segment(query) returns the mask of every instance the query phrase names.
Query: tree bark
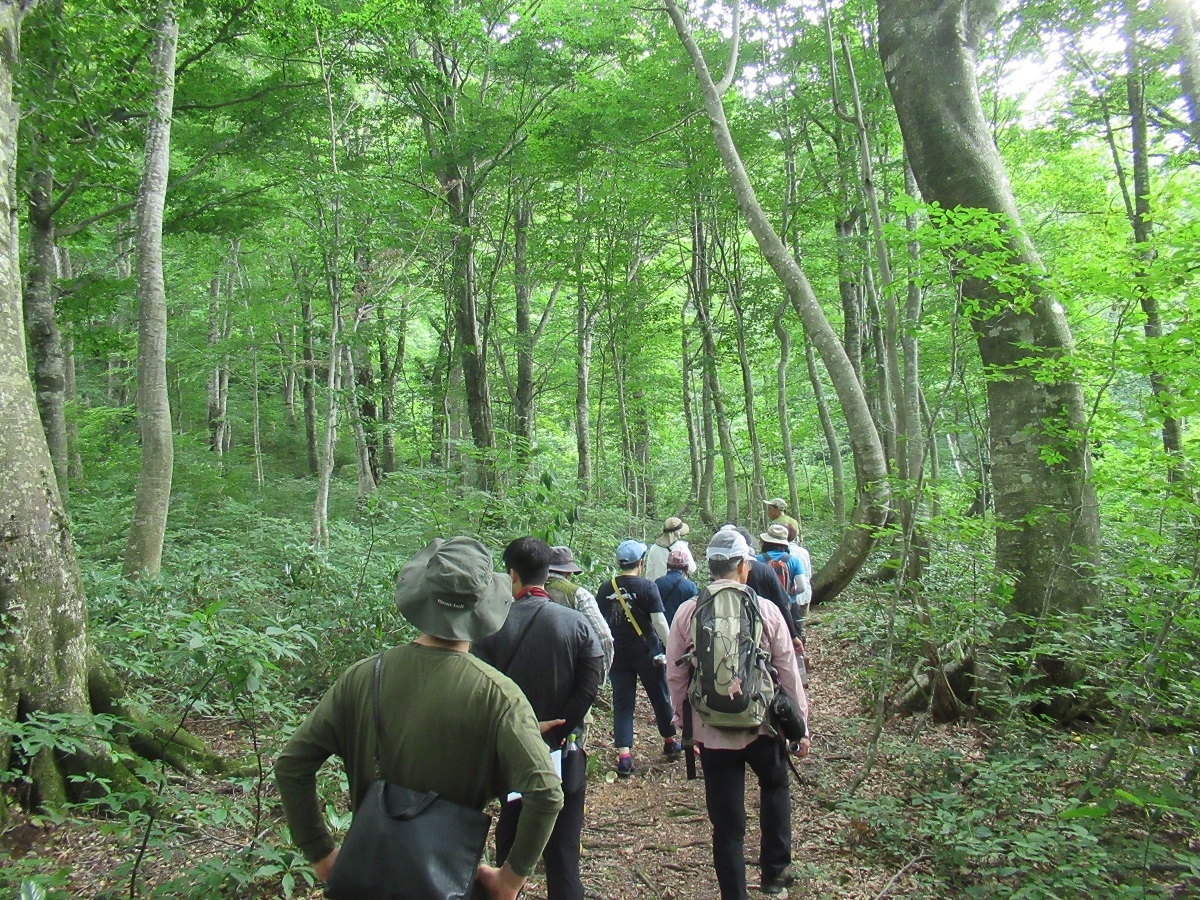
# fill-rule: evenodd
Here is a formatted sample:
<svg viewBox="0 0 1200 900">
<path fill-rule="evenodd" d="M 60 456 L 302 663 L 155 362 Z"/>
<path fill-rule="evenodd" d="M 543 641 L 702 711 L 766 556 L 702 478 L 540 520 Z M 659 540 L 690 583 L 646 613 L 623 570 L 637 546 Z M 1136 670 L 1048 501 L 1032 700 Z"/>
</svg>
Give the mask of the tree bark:
<svg viewBox="0 0 1200 900">
<path fill-rule="evenodd" d="M 791 437 L 790 419 L 787 406 L 787 372 L 790 360 L 791 346 L 791 336 L 785 325 L 785 318 L 788 306 L 785 298 L 777 308 L 773 321 L 774 330 L 780 346 L 779 358 L 776 368 L 776 407 L 779 424 L 782 450 L 782 456 L 788 484 L 788 496 L 791 509 L 800 512 L 799 497 L 794 465 L 794 454 Z"/>
<path fill-rule="evenodd" d="M 534 392 L 533 363 L 534 338 L 531 320 L 532 283 L 528 265 L 528 238 L 533 216 L 533 204 L 525 195 L 516 198 L 514 229 L 514 288 L 516 307 L 516 333 L 517 375 L 514 401 L 515 433 L 519 440 L 519 452 L 526 464 L 533 439 L 533 396 Z"/>
<path fill-rule="evenodd" d="M 1080 384 L 1071 377 L 1072 338 L 1063 311 L 1043 284 L 1043 266 L 1021 224 L 1003 165 L 979 101 L 975 72 L 976 50 L 997 11 L 998 3 L 961 0 L 879 0 L 880 55 L 916 180 L 925 200 L 947 209 L 962 207 L 998 214 L 1020 284 L 1020 297 L 1001 292 L 992 281 L 967 275 L 962 280 L 963 294 L 977 307 L 972 320 L 983 364 L 988 372 L 989 436 L 998 527 L 996 551 L 996 570 L 1012 580 L 1011 621 L 1019 633 L 1017 614 L 1034 617 L 1082 611 L 1090 593 L 1088 577 L 1098 549 L 1098 511 L 1089 469 L 1085 409 Z M 1052 682 L 1069 682 L 1075 676 L 1061 660 L 1042 659 L 1042 665 Z"/>
<path fill-rule="evenodd" d="M 313 341 L 313 320 L 311 296 L 307 286 L 301 286 L 302 341 L 302 360 L 301 391 L 306 440 L 306 455 L 310 475 L 318 475 L 319 466 L 316 424 L 316 406 L 315 389 L 316 365 Z"/>
<path fill-rule="evenodd" d="M 688 434 L 690 485 L 689 497 L 698 497 L 701 473 L 701 450 L 694 406 L 694 372 L 689 339 L 690 325 L 687 320 L 687 303 L 682 306 L 680 318 L 681 331 L 682 410 Z"/>
<path fill-rule="evenodd" d="M 703 92 L 705 108 L 714 138 L 748 228 L 800 314 L 805 329 L 830 374 L 846 418 L 861 493 L 850 528 L 844 530 L 834 554 L 813 579 L 813 600 L 819 602 L 836 595 L 848 584 L 865 561 L 875 541 L 875 529 L 886 521 L 890 494 L 882 448 L 862 391 L 845 351 L 829 323 L 805 275 L 771 225 L 756 196 L 732 138 L 720 96 L 701 53 L 675 0 L 667 0 L 666 6 L 680 38 L 691 59 Z"/>
<path fill-rule="evenodd" d="M 842 452 L 818 369 L 812 342 L 806 338 L 804 342 L 805 359 L 810 385 L 814 394 L 814 400 L 825 441 L 832 481 L 830 501 L 833 509 L 835 525 L 840 529 L 846 528 L 846 498 L 844 468 L 842 461 Z"/>
<path fill-rule="evenodd" d="M 151 71 L 154 88 L 152 110 L 147 122 L 144 165 L 136 202 L 137 289 L 139 330 L 137 374 L 137 408 L 142 450 L 141 467 L 122 571 L 128 578 L 159 574 L 170 497 L 173 461 L 172 427 L 166 373 L 167 310 L 162 263 L 162 227 L 169 162 L 169 145 L 174 92 L 174 71 L 178 29 L 173 0 L 160 0 L 151 53 Z"/>
<path fill-rule="evenodd" d="M 718 360 L 717 342 L 711 306 L 710 260 L 709 255 L 711 241 L 706 233 L 700 208 L 701 201 L 697 199 L 693 225 L 693 261 L 692 276 L 694 280 L 693 295 L 701 332 L 702 370 L 718 438 L 723 466 L 726 505 L 723 519 L 727 522 L 738 522 L 739 496 L 736 459 L 723 392 L 717 368 Z"/>
<path fill-rule="evenodd" d="M 1145 320 L 1143 328 L 1150 352 L 1149 377 L 1154 409 L 1161 421 L 1161 438 L 1167 461 L 1166 471 L 1169 483 L 1182 481 L 1184 470 L 1181 422 L 1170 412 L 1173 396 L 1166 374 L 1155 361 L 1156 350 L 1164 335 L 1158 299 L 1150 282 L 1150 271 L 1156 256 L 1152 243 L 1153 222 L 1151 195 L 1148 126 L 1145 107 L 1144 76 L 1138 47 L 1136 26 L 1130 13 L 1126 23 L 1126 86 L 1132 138 L 1131 145 L 1133 176 L 1133 206 L 1129 216 L 1134 238 L 1135 268 L 1135 289 Z"/>
<path fill-rule="evenodd" d="M 54 213 L 54 175 L 48 166 L 32 175 L 29 202 L 29 221 L 30 251 L 24 302 L 24 318 L 32 356 L 38 408 L 54 468 L 60 495 L 65 504 L 68 492 L 69 449 L 65 410 L 66 365 L 61 334 L 56 321 L 56 295 L 57 251 L 55 244 Z"/>
</svg>

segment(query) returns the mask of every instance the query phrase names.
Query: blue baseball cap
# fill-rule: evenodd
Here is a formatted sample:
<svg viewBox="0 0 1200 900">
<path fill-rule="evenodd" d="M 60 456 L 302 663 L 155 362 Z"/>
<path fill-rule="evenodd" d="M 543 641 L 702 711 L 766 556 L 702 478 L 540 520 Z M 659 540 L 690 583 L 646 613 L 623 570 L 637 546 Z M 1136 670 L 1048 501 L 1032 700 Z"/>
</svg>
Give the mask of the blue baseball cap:
<svg viewBox="0 0 1200 900">
<path fill-rule="evenodd" d="M 618 564 L 624 567 L 631 566 L 641 560 L 647 551 L 647 546 L 642 542 L 632 539 L 627 539 L 619 544 L 616 555 Z"/>
</svg>

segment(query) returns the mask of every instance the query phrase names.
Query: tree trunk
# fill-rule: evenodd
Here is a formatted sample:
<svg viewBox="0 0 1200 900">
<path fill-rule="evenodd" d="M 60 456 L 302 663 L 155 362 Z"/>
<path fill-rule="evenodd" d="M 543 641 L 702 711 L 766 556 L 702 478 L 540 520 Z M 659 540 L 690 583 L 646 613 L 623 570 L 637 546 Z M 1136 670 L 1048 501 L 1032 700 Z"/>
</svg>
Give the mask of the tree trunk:
<svg viewBox="0 0 1200 900">
<path fill-rule="evenodd" d="M 388 347 L 390 338 L 386 326 L 382 303 L 377 307 L 377 315 L 379 331 L 378 350 L 380 369 L 381 408 L 380 426 L 382 432 L 381 451 L 381 469 L 384 474 L 391 474 L 397 471 L 395 444 L 394 408 L 396 383 L 399 371 L 404 367 L 408 318 L 408 302 L 406 298 L 402 303 L 394 358 L 389 356 Z"/>
<path fill-rule="evenodd" d="M 317 475 L 320 471 L 319 466 L 316 421 L 316 402 L 315 391 L 316 365 L 313 341 L 311 294 L 306 286 L 301 286 L 302 337 L 302 355 L 303 365 L 301 379 L 302 400 L 306 439 L 307 462 L 310 475 Z"/>
<path fill-rule="evenodd" d="M 1020 632 L 1018 615 L 1039 618 L 1083 610 L 1090 593 L 1088 575 L 1097 556 L 1099 523 L 1087 452 L 1086 415 L 1080 384 L 1069 376 L 1074 345 L 1063 311 L 1043 284 L 1041 261 L 1023 229 L 1003 165 L 979 101 L 975 73 L 976 50 L 999 4 L 958 0 L 879 0 L 880 54 L 913 171 L 925 201 L 947 208 L 981 209 L 1002 217 L 1003 236 L 1014 262 L 1013 278 L 1021 280 L 1021 299 L 1002 293 L 991 280 L 965 275 L 962 290 L 978 309 L 971 319 L 984 367 L 994 375 L 988 382 L 990 443 L 997 528 L 996 568 L 1013 583 L 1009 605 L 1014 631 Z M 1072 668 L 1060 660 L 1041 659 L 1043 669 L 1053 683 L 1074 681 Z"/>
<path fill-rule="evenodd" d="M 694 406 L 694 373 L 689 338 L 690 325 L 687 321 L 687 304 L 685 303 L 681 311 L 681 360 L 682 382 L 682 410 L 687 429 L 688 439 L 690 471 L 690 488 L 689 497 L 696 498 L 699 493 L 701 470 L 701 450 Z"/>
<path fill-rule="evenodd" d="M 123 565 L 124 576 L 131 578 L 159 574 L 171 489 L 173 458 L 172 428 L 166 373 L 167 310 L 162 263 L 162 226 L 169 162 L 169 144 L 174 92 L 174 71 L 178 29 L 173 0 L 160 0 L 151 53 L 151 73 L 154 86 L 152 112 L 147 121 L 144 165 L 136 202 L 137 288 L 139 330 L 137 376 L 137 410 L 142 449 L 141 467 Z"/>
<path fill-rule="evenodd" d="M 120 686 L 88 642 L 86 602 L 74 547 L 29 378 L 22 325 L 17 216 L 14 181 L 18 111 L 12 99 L 12 73 L 18 61 L 20 8 L 12 3 L 0 5 L 0 398 L 0 463 L 6 475 L 0 482 L 0 622 L 0 720 L 18 721 L 35 714 L 90 715 L 93 711 L 124 713 L 116 702 L 103 709 L 96 699 L 98 690 L 114 701 L 120 699 Z M 102 785 L 118 794 L 138 787 L 110 750 L 87 732 L 78 735 L 82 748 L 69 754 L 43 747 L 28 762 L 32 791 L 27 797 L 28 806 L 57 810 L 65 801 L 100 795 Z M 7 771 L 16 762 L 12 740 L 0 737 L 0 770 Z M 6 796 L 0 793 L 0 823 L 7 819 Z"/>
<path fill-rule="evenodd" d="M 1179 51 L 1181 68 L 1180 79 L 1183 96 L 1189 113 L 1190 137 L 1194 147 L 1200 148 L 1200 43 L 1196 35 L 1196 18 L 1194 10 L 1187 0 L 1166 0 L 1167 13 L 1173 27 L 1173 39 Z"/>
<path fill-rule="evenodd" d="M 221 276 L 218 272 L 210 280 L 207 342 L 210 356 L 216 361 L 210 367 L 207 385 L 207 424 L 209 436 L 209 449 L 220 459 L 224 456 L 227 442 L 228 353 L 224 346 L 230 332 L 230 317 L 228 309 L 222 302 Z"/>
<path fill-rule="evenodd" d="M 581 181 L 577 184 L 576 201 L 580 213 L 579 232 L 575 249 L 574 266 L 577 280 L 576 331 L 575 428 L 577 459 L 577 488 L 581 498 L 588 498 L 592 485 L 591 434 L 589 388 L 595 324 L 599 310 L 590 310 L 587 286 L 584 269 L 584 253 L 586 246 L 586 227 L 583 221 L 583 207 L 584 199 L 583 186 Z"/>
<path fill-rule="evenodd" d="M 528 234 L 533 218 L 533 204 L 528 198 L 521 196 L 516 199 L 514 230 L 514 287 L 516 306 L 516 332 L 517 374 L 514 402 L 515 432 L 518 439 L 518 451 L 526 465 L 533 440 L 533 396 L 534 392 L 533 363 L 534 338 L 531 321 L 532 282 L 528 268 Z"/>
<path fill-rule="evenodd" d="M 838 280 L 839 296 L 843 317 L 843 342 L 846 354 L 857 379 L 862 383 L 863 307 L 862 291 L 858 282 L 861 266 L 857 250 L 856 219 L 852 218 L 835 223 L 836 241 L 839 276 Z"/>
<path fill-rule="evenodd" d="M 736 459 L 724 397 L 717 369 L 718 359 L 717 343 L 710 303 L 711 299 L 709 243 L 698 209 L 693 222 L 694 255 L 692 276 L 695 281 L 694 295 L 702 339 L 702 369 L 716 427 L 723 467 L 726 503 L 724 518 L 726 522 L 738 522 L 739 496 Z"/>
<path fill-rule="evenodd" d="M 65 361 L 61 336 L 55 316 L 57 259 L 54 228 L 53 172 L 47 167 L 33 175 L 29 201 L 30 266 L 27 274 L 24 302 L 24 318 L 32 357 L 38 409 L 53 465 L 59 492 L 65 503 L 68 491 L 69 448 L 65 411 Z"/>
<path fill-rule="evenodd" d="M 740 254 L 735 253 L 735 269 L 732 275 L 729 302 L 734 315 L 737 334 L 737 345 L 745 407 L 746 439 L 750 447 L 752 464 L 750 489 L 747 496 L 748 507 L 746 519 L 736 519 L 733 521 L 749 521 L 760 511 L 767 497 L 762 461 L 762 454 L 757 431 L 757 419 L 754 406 L 755 390 L 745 332 L 745 326 L 741 302 Z"/>
<path fill-rule="evenodd" d="M 814 400 L 825 441 L 832 483 L 830 497 L 836 527 L 843 529 L 846 523 L 845 480 L 841 448 L 820 377 L 812 344 L 806 337 L 804 343 L 806 366 L 810 382 L 814 395 Z"/>
<path fill-rule="evenodd" d="M 1134 237 L 1135 269 L 1135 290 L 1145 317 L 1144 329 L 1150 357 L 1149 380 L 1154 401 L 1153 407 L 1161 420 L 1161 439 L 1166 456 L 1168 481 L 1174 483 L 1182 481 L 1184 463 L 1180 420 L 1170 413 L 1173 392 L 1161 367 L 1154 361 L 1163 333 L 1158 299 L 1150 283 L 1150 271 L 1156 256 L 1152 244 L 1153 218 L 1150 202 L 1151 195 L 1148 126 L 1145 107 L 1144 78 L 1136 37 L 1136 26 L 1130 14 L 1126 24 L 1126 85 L 1132 137 L 1133 205 L 1129 218 Z"/>
<path fill-rule="evenodd" d="M 788 496 L 791 509 L 799 512 L 800 508 L 791 435 L 790 419 L 787 406 L 787 372 L 790 359 L 791 345 L 791 336 L 787 329 L 784 321 L 788 306 L 785 298 L 777 308 L 773 321 L 775 333 L 780 345 L 780 352 L 776 370 L 776 406 L 781 438 L 782 456 L 788 484 Z"/>
<path fill-rule="evenodd" d="M 701 364 L 701 433 L 703 444 L 703 464 L 698 495 L 699 513 L 703 522 L 715 531 L 719 524 L 712 507 L 712 492 L 715 475 L 715 464 L 717 453 L 717 442 L 715 433 L 711 385 L 708 375 L 708 368 Z"/>
<path fill-rule="evenodd" d="M 841 401 L 851 440 L 861 494 L 850 528 L 843 530 L 836 552 L 814 577 L 813 592 L 816 603 L 834 596 L 848 584 L 865 561 L 875 541 L 875 529 L 886 521 L 890 493 L 882 448 L 862 391 L 846 353 L 829 323 L 805 275 L 771 225 L 758 200 L 733 142 L 717 85 L 712 80 L 703 56 L 674 0 L 667 0 L 667 9 L 699 79 L 714 138 L 749 230 L 800 314 L 805 330 L 820 354 Z"/>
</svg>

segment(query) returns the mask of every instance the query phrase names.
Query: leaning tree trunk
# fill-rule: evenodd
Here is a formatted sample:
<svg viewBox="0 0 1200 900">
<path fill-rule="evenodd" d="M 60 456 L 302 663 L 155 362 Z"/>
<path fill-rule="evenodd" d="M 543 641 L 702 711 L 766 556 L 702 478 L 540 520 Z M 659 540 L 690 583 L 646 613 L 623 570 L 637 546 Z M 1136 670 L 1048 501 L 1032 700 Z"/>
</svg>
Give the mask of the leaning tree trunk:
<svg viewBox="0 0 1200 900">
<path fill-rule="evenodd" d="M 1021 224 L 1003 165 L 979 101 L 975 72 L 976 51 L 999 4 L 958 0 L 879 0 L 880 54 L 913 171 L 924 199 L 947 209 L 962 207 L 987 211 L 998 216 L 1013 266 L 1007 283 L 1018 282 L 1017 296 L 1000 290 L 995 281 L 965 273 L 961 290 L 978 311 L 971 317 L 983 365 L 996 376 L 988 380 L 989 434 L 997 520 L 996 569 L 1013 583 L 1009 609 L 1013 631 L 1020 632 L 1022 618 L 1082 611 L 1089 595 L 1088 575 L 1098 551 L 1098 510 L 1088 462 L 1085 409 L 1080 385 L 1071 375 L 1072 337 L 1062 309 L 1045 287 L 1042 263 Z M 1052 683 L 1073 681 L 1072 667 L 1057 659 L 1039 660 Z"/>
<path fill-rule="evenodd" d="M 124 576 L 156 575 L 160 569 L 172 480 L 173 452 L 171 419 L 166 372 L 167 309 L 162 264 L 162 228 L 169 162 L 169 145 L 174 92 L 174 74 L 178 26 L 172 0 L 163 0 L 159 7 L 151 58 L 151 74 L 155 85 L 151 114 L 147 122 L 144 165 L 136 203 L 137 290 L 139 329 L 137 373 L 137 405 L 142 458 L 132 520 L 126 546 L 123 570 Z"/>
<path fill-rule="evenodd" d="M 846 419 L 861 492 L 850 527 L 844 530 L 834 554 L 815 576 L 813 589 L 815 603 L 833 597 L 849 583 L 866 560 L 874 544 L 877 530 L 887 519 L 890 491 L 883 451 L 858 379 L 806 276 L 772 226 L 756 195 L 732 138 L 721 98 L 729 78 L 719 87 L 712 80 L 706 62 L 675 0 L 667 0 L 666 7 L 678 34 L 691 59 L 703 92 L 705 108 L 718 150 L 731 181 L 732 188 L 752 235 L 800 314 L 803 326 L 822 358 L 839 397 Z"/>
</svg>

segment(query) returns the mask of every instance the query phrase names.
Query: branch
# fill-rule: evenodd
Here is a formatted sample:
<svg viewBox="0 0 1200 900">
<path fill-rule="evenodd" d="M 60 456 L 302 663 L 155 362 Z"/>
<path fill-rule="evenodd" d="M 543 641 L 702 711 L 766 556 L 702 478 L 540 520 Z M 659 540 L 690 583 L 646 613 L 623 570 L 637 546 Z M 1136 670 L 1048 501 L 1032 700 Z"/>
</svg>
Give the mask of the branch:
<svg viewBox="0 0 1200 900">
<path fill-rule="evenodd" d="M 740 0 L 734 0 L 733 21 L 733 33 L 730 57 L 725 75 L 715 87 L 718 95 L 724 94 L 732 83 L 737 68 L 740 40 Z"/>
</svg>

